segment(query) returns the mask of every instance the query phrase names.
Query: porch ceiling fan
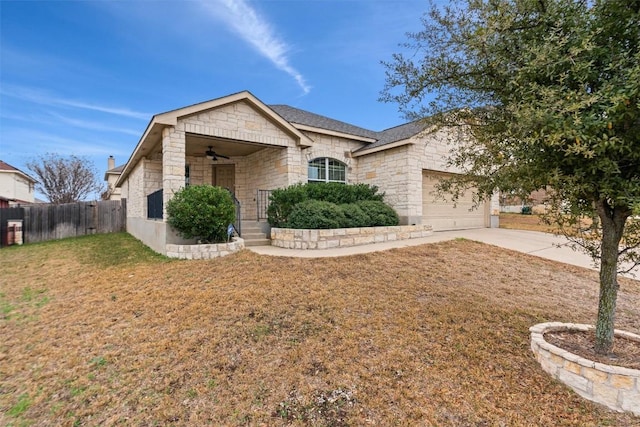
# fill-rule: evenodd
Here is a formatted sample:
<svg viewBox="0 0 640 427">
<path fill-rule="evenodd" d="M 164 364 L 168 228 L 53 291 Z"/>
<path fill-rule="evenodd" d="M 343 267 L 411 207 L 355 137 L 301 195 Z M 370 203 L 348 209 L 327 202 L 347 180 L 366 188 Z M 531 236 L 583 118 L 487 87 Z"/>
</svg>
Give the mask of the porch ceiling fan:
<svg viewBox="0 0 640 427">
<path fill-rule="evenodd" d="M 229 159 L 229 157 L 224 155 L 219 154 L 214 151 L 212 146 L 208 146 L 208 150 L 205 153 L 207 158 L 213 161 L 215 161 L 219 159 L 220 158 Z"/>
</svg>

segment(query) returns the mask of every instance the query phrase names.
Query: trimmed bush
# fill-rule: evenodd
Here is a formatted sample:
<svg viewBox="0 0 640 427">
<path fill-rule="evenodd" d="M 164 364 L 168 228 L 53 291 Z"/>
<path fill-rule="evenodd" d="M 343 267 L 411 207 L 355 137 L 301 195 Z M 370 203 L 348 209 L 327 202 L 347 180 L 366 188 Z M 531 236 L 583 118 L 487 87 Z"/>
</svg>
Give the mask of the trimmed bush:
<svg viewBox="0 0 640 427">
<path fill-rule="evenodd" d="M 227 227 L 235 221 L 235 206 L 231 194 L 225 188 L 208 185 L 192 185 L 178 191 L 167 204 L 168 223 L 185 238 L 198 238 L 203 241 L 215 243 L 227 241 Z"/>
<path fill-rule="evenodd" d="M 269 224 L 274 227 L 285 227 L 290 222 L 289 217 L 294 207 L 298 204 L 307 200 L 316 200 L 334 203 L 339 205 L 354 203 L 360 201 L 375 201 L 382 202 L 385 194 L 379 194 L 377 186 L 371 186 L 367 184 L 360 184 L 348 185 L 340 183 L 307 183 L 305 184 L 296 184 L 283 189 L 278 189 L 273 191 L 270 198 L 270 204 L 267 210 Z"/>
<path fill-rule="evenodd" d="M 289 220 L 286 226 L 289 228 L 304 229 L 323 229 L 342 228 L 346 222 L 345 215 L 338 205 L 329 202 L 316 200 L 306 200 L 294 206 L 289 216 Z"/>
<path fill-rule="evenodd" d="M 273 191 L 270 197 L 270 203 L 267 209 L 267 216 L 269 224 L 274 227 L 282 227 L 286 224 L 294 206 L 308 199 L 306 191 L 303 184 L 296 184 L 286 188 L 273 190 Z"/>
<path fill-rule="evenodd" d="M 330 182 L 328 183 L 310 183 L 306 185 L 305 189 L 309 199 L 326 201 L 337 204 L 347 204 L 354 203 L 361 200 L 372 200 L 383 201 L 384 194 L 377 194 L 378 188 L 367 184 L 358 184 L 348 185 L 341 183 Z"/>
<path fill-rule="evenodd" d="M 370 201 L 366 200 L 357 202 L 356 204 L 365 214 L 369 216 L 370 220 L 369 226 L 394 226 L 399 224 L 399 217 L 393 208 L 380 201 Z"/>
<path fill-rule="evenodd" d="M 357 204 L 353 203 L 345 204 L 338 205 L 344 214 L 345 218 L 345 222 L 342 228 L 368 227 L 371 222 L 371 219 Z"/>
</svg>

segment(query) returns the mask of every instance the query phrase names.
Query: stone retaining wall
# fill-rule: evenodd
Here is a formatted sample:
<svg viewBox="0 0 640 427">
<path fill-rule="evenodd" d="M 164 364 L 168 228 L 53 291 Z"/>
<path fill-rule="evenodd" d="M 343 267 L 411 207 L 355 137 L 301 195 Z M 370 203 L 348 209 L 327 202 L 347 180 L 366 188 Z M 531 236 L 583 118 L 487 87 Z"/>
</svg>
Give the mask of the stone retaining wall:
<svg viewBox="0 0 640 427">
<path fill-rule="evenodd" d="M 171 258 L 188 259 L 210 259 L 225 256 L 241 250 L 244 248 L 244 239 L 238 238 L 233 241 L 228 243 L 208 244 L 166 244 L 166 255 Z"/>
<path fill-rule="evenodd" d="M 572 324 L 551 322 L 536 325 L 530 328 L 531 336 L 531 348 L 543 369 L 557 379 L 570 387 L 581 396 L 587 399 L 604 405 L 618 411 L 628 411 L 640 417 L 640 370 L 613 366 L 591 361 L 557 347 L 545 341 L 544 334 L 550 332 L 566 331 L 570 330 L 587 331 L 594 330 L 593 326 L 580 324 Z M 625 331 L 615 330 L 615 336 L 623 337 L 640 343 L 640 336 Z"/>
<path fill-rule="evenodd" d="M 316 230 L 312 229 L 293 229 L 271 228 L 271 245 L 278 247 L 290 249 L 324 249 L 353 246 L 424 237 L 431 235 L 433 231 L 431 225 L 409 225 L 405 226 L 373 227 L 329 229 Z"/>
</svg>

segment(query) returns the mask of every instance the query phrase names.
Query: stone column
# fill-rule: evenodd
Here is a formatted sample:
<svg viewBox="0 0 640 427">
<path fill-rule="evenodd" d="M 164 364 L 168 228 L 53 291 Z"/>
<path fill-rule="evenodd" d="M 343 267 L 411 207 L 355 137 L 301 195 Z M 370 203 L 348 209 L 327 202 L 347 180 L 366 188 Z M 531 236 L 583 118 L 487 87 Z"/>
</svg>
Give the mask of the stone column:
<svg viewBox="0 0 640 427">
<path fill-rule="evenodd" d="M 166 222 L 166 208 L 168 201 L 172 198 L 174 193 L 184 187 L 185 183 L 185 161 L 186 141 L 184 129 L 179 123 L 176 127 L 168 127 L 163 129 L 162 140 L 162 173 L 163 195 L 163 218 Z"/>
</svg>

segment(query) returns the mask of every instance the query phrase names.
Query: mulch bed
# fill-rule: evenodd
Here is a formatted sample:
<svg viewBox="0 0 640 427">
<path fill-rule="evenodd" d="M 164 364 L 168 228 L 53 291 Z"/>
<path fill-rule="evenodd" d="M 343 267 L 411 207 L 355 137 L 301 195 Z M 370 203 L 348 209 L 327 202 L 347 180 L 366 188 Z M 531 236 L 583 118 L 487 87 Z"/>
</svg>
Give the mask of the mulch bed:
<svg viewBox="0 0 640 427">
<path fill-rule="evenodd" d="M 595 352 L 595 336 L 593 331 L 588 332 L 578 331 L 563 331 L 559 332 L 552 332 L 545 334 L 545 340 L 551 344 L 575 354 L 589 360 L 611 365 L 634 369 L 640 369 L 640 342 L 635 341 L 622 337 L 615 337 L 612 350 L 609 355 L 600 355 Z"/>
</svg>

